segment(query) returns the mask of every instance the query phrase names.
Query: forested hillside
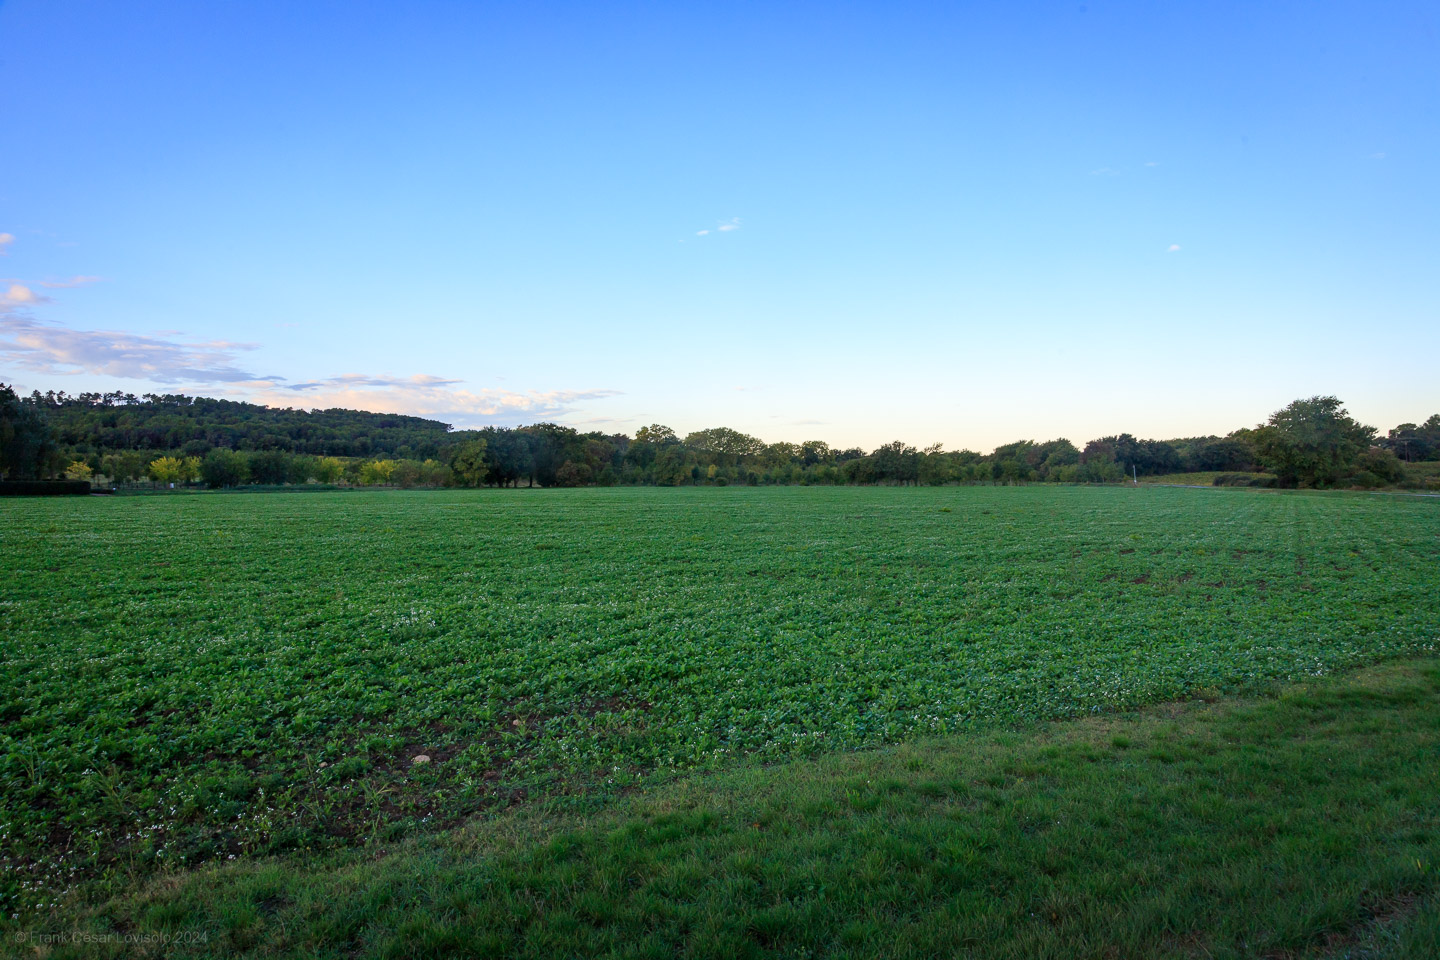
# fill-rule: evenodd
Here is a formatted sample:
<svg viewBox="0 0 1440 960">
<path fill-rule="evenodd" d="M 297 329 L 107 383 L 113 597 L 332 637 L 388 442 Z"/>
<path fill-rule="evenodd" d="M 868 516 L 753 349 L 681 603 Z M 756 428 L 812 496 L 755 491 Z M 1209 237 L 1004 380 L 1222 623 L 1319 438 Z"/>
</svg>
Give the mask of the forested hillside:
<svg viewBox="0 0 1440 960">
<path fill-rule="evenodd" d="M 351 457 L 434 457 L 451 439 L 450 425 L 419 417 L 343 409 L 314 410 L 269 407 L 245 402 L 178 395 L 84 394 L 34 393 L 24 401 L 45 416 L 59 445 L 91 454 L 130 450 L 170 452 L 199 457 L 216 448 L 250 451 L 279 451 L 313 455 Z"/>
</svg>

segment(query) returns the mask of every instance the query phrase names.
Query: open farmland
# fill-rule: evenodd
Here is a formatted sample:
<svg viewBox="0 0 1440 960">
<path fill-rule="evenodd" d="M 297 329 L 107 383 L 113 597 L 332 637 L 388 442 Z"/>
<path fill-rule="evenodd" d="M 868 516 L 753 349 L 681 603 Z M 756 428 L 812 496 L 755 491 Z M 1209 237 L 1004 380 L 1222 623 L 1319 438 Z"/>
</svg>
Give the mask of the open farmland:
<svg viewBox="0 0 1440 960">
<path fill-rule="evenodd" d="M 990 726 L 1114 710 L 1196 693 L 1232 692 L 1434 647 L 1440 632 L 1440 501 L 1415 498 L 1156 488 L 965 488 L 609 489 L 490 492 L 191 496 L 0 502 L 0 632 L 4 632 L 0 757 L 0 890 L 6 915 L 63 902 L 63 890 L 80 877 L 358 842 L 440 827 L 501 805 L 570 797 L 582 803 L 682 769 L 723 765 L 745 755 L 776 759 Z"/>
</svg>

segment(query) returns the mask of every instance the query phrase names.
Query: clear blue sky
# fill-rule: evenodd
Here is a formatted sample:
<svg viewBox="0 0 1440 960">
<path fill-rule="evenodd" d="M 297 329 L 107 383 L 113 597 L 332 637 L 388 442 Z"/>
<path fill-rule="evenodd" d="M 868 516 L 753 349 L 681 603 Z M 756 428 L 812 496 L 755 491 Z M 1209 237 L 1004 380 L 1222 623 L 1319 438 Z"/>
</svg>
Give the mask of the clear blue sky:
<svg viewBox="0 0 1440 960">
<path fill-rule="evenodd" d="M 872 446 L 891 439 L 984 449 L 1017 438 L 1216 434 L 1256 422 L 1296 396 L 1335 392 L 1358 417 L 1383 429 L 1440 411 L 1440 7 L 1433 3 L 1110 3 L 629 4 L 8 2 L 0 13 L 0 378 L 25 388 L 178 392 L 435 414 L 457 424 L 557 421 L 626 432 L 656 420 L 685 431 L 723 424 L 764 437 Z"/>
</svg>

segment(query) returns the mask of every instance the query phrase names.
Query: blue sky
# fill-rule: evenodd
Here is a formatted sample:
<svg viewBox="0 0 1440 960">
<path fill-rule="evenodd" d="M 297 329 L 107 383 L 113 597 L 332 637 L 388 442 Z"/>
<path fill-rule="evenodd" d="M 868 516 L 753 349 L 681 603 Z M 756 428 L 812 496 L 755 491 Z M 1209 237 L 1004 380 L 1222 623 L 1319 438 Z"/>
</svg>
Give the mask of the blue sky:
<svg viewBox="0 0 1440 960">
<path fill-rule="evenodd" d="M 873 446 L 891 439 L 985 449 L 1018 438 L 1217 434 L 1257 422 L 1294 397 L 1335 392 L 1359 418 L 1383 428 L 1440 411 L 1440 56 L 1440 8 L 1431 3 L 505 4 L 455 3 L 99 3 L 8 0 L 0 19 L 0 379 L 30 389 L 184 392 L 299 406 L 340 405 L 428 414 L 459 424 L 556 421 L 625 433 L 657 420 L 684 432 L 723 424 L 764 437 Z"/>
</svg>

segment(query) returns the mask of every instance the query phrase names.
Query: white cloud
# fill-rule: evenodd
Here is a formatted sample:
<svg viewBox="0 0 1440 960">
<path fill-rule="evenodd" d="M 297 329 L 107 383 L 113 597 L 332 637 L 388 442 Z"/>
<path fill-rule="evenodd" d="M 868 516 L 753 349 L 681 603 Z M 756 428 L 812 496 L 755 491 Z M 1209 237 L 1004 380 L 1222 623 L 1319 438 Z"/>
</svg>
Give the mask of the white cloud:
<svg viewBox="0 0 1440 960">
<path fill-rule="evenodd" d="M 1144 166 L 1149 167 L 1157 167 L 1159 164 L 1153 161 L 1148 161 L 1150 162 L 1145 162 Z"/>
<path fill-rule="evenodd" d="M 186 393 L 223 396 L 282 407 L 300 406 L 311 409 L 345 408 L 433 417 L 458 426 L 509 425 L 564 419 L 581 402 L 618 396 L 620 391 L 602 389 L 514 391 L 496 388 L 465 389 L 461 380 L 428 375 L 401 376 L 352 374 L 292 383 L 279 376 L 257 374 L 238 365 L 237 355 L 258 346 L 221 340 L 193 342 L 158 334 L 144 335 L 118 331 L 76 331 L 9 312 L 0 314 L 0 358 L 41 374 L 56 376 L 84 374 L 108 376 L 182 387 Z"/>
<path fill-rule="evenodd" d="M 6 306 L 11 307 L 32 305 L 43 302 L 48 302 L 48 298 L 36 294 L 27 286 L 17 283 L 13 283 L 4 294 L 0 296 L 0 306 Z"/>
<path fill-rule="evenodd" d="M 255 345 L 223 341 L 185 342 L 119 331 L 83 331 L 41 322 L 15 313 L 0 314 L 0 356 L 27 368 L 50 375 L 97 374 L 169 384 L 188 383 L 235 383 L 268 379 L 235 366 L 236 352 L 255 349 Z"/>
<path fill-rule="evenodd" d="M 14 242 L 15 238 L 13 234 L 6 232 L 0 234 L 0 256 L 8 255 L 8 247 Z"/>
<path fill-rule="evenodd" d="M 41 281 L 40 285 L 47 288 L 58 289 L 75 288 L 99 282 L 103 279 L 97 276 L 78 275 L 66 280 Z"/>
<path fill-rule="evenodd" d="M 238 355 L 259 345 L 222 340 L 194 341 L 175 330 L 142 334 L 110 330 L 78 330 L 32 318 L 26 308 L 49 300 L 17 282 L 0 295 L 0 360 L 49 376 L 99 375 L 181 387 L 185 393 L 218 396 L 280 406 L 301 406 L 312 409 L 337 407 L 436 417 L 457 426 L 512 425 L 562 419 L 572 412 L 576 403 L 620 395 L 619 391 L 603 389 L 514 391 L 496 388 L 465 389 L 462 380 L 422 374 L 405 377 L 354 373 L 294 383 L 281 376 L 260 374 L 239 365 Z M 99 278 L 78 277 L 47 286 L 76 286 Z"/>
<path fill-rule="evenodd" d="M 1182 249 L 1179 244 L 1171 244 L 1166 251 L 1170 253 L 1178 252 Z"/>
<path fill-rule="evenodd" d="M 273 384 L 251 392 L 245 399 L 281 406 L 294 406 L 298 398 L 306 408 L 319 409 L 337 407 L 435 417 L 458 426 L 510 425 L 560 419 L 572 412 L 576 403 L 621 395 L 619 390 L 583 390 L 513 391 L 495 388 L 466 389 L 459 386 L 463 381 L 427 375 L 400 377 L 381 375 L 347 374 L 294 384 Z"/>
<path fill-rule="evenodd" d="M 714 232 L 722 233 L 734 231 L 741 228 L 741 219 L 736 216 L 727 220 L 720 221 L 715 228 L 707 228 L 696 231 L 696 236 L 704 237 Z"/>
<path fill-rule="evenodd" d="M 1369 155 L 1369 159 L 1381 160 L 1385 159 L 1387 155 L 1385 152 L 1377 152 Z"/>
</svg>

